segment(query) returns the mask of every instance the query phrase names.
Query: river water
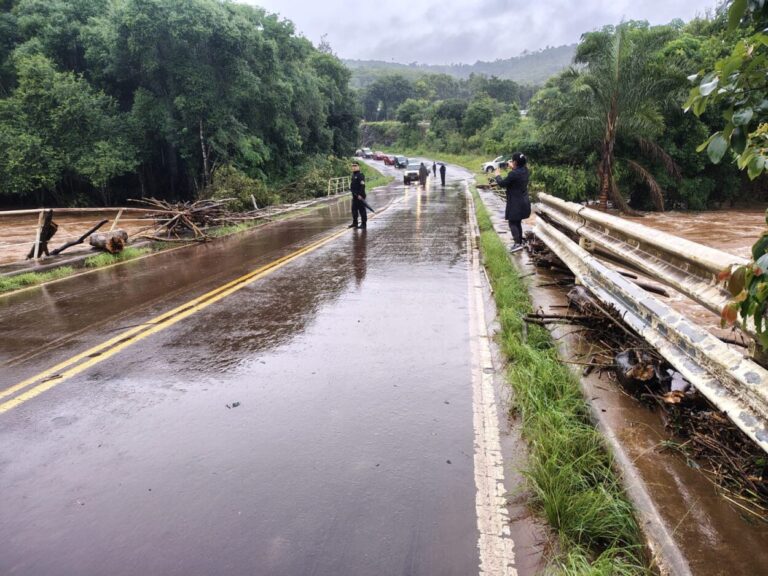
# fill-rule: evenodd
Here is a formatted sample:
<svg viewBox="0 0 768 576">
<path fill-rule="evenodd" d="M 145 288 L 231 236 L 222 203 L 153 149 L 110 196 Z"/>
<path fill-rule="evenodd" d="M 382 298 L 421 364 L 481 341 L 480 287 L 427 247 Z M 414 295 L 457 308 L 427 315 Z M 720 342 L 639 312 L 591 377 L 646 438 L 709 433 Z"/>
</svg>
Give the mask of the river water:
<svg viewBox="0 0 768 576">
<path fill-rule="evenodd" d="M 766 229 L 765 216 L 766 206 L 754 208 L 703 212 L 683 212 L 673 211 L 662 213 L 650 213 L 644 217 L 626 219 L 708 246 L 739 256 L 749 258 L 751 246 Z"/>
<path fill-rule="evenodd" d="M 649 213 L 644 217 L 625 218 L 633 222 L 656 229 L 744 258 L 751 258 L 751 247 L 760 235 L 767 229 L 765 221 L 765 207 L 703 212 L 685 212 L 673 211 L 662 213 Z M 741 339 L 732 328 L 721 329 L 719 315 L 712 313 L 687 297 L 669 289 L 669 297 L 660 299 L 698 324 L 706 327 L 717 336 Z"/>
</svg>

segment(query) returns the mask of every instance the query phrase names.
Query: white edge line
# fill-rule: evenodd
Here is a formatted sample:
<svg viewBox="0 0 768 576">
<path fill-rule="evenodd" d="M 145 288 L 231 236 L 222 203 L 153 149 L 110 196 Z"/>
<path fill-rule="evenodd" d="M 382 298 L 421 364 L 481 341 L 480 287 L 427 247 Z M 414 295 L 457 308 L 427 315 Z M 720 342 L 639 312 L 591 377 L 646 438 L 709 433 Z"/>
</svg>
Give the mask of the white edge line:
<svg viewBox="0 0 768 576">
<path fill-rule="evenodd" d="M 514 544 L 510 531 L 510 524 L 506 503 L 503 460 L 500 441 L 500 431 L 493 380 L 494 369 L 484 310 L 483 289 L 478 247 L 473 239 L 477 230 L 473 201 L 468 184 L 465 180 L 468 208 L 467 244 L 471 266 L 468 276 L 468 285 L 470 305 L 470 340 L 472 365 L 474 446 L 474 473 L 476 488 L 476 508 L 479 537 L 478 546 L 480 563 L 479 574 L 485 576 L 516 576 Z"/>
</svg>

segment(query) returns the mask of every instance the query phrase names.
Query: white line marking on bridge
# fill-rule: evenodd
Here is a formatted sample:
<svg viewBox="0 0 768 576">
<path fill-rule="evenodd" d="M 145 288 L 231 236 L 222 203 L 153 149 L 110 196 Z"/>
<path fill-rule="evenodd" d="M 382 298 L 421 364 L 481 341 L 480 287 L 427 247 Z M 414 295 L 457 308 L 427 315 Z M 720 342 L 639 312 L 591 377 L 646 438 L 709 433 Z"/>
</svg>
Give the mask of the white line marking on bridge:
<svg viewBox="0 0 768 576">
<path fill-rule="evenodd" d="M 467 244 L 471 265 L 468 277 L 470 307 L 470 338 L 472 354 L 473 420 L 475 441 L 474 470 L 476 489 L 476 506 L 479 540 L 480 576 L 516 576 L 514 545 L 510 532 L 510 524 L 506 504 L 503 461 L 500 442 L 499 424 L 493 380 L 493 363 L 484 309 L 482 275 L 479 258 L 479 249 L 475 241 L 477 228 L 472 197 L 465 181 L 468 206 Z"/>
</svg>

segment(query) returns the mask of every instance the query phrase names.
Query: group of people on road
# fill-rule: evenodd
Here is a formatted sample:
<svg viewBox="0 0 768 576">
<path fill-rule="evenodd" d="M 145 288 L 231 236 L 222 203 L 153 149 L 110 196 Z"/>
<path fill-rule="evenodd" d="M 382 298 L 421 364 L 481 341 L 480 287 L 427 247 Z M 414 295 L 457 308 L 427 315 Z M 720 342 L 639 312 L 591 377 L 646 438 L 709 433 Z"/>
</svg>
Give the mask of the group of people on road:
<svg viewBox="0 0 768 576">
<path fill-rule="evenodd" d="M 509 170 L 506 176 L 502 178 L 500 168 L 496 168 L 494 180 L 500 187 L 504 188 L 506 197 L 505 218 L 508 222 L 514 243 L 510 249 L 511 252 L 517 252 L 523 248 L 522 220 L 529 218 L 531 214 L 531 206 L 528 190 L 529 172 L 527 166 L 527 157 L 521 152 L 517 152 L 512 155 L 509 165 Z M 361 171 L 357 162 L 353 162 L 350 189 L 352 196 L 352 215 L 353 221 L 349 228 L 367 229 L 367 209 L 371 209 L 366 203 L 365 176 Z M 421 186 L 425 186 L 430 170 L 422 161 L 419 170 L 419 179 Z M 445 186 L 446 165 L 440 162 L 441 185 Z M 437 163 L 433 160 L 432 173 L 435 178 L 438 170 Z"/>
<path fill-rule="evenodd" d="M 429 175 L 429 168 L 421 161 L 419 171 L 419 181 L 421 186 L 424 187 L 426 186 L 426 182 Z M 440 168 L 439 168 L 441 179 L 441 186 L 445 186 L 446 167 L 444 163 L 440 163 Z M 432 169 L 433 177 L 437 176 L 438 169 L 437 162 L 433 160 Z"/>
</svg>

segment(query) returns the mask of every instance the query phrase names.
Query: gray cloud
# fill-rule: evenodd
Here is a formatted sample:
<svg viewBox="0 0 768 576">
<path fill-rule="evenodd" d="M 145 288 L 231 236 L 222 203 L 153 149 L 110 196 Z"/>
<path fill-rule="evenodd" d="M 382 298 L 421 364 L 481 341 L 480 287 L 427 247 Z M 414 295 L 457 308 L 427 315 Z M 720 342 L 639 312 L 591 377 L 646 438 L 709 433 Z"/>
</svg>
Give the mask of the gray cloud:
<svg viewBox="0 0 768 576">
<path fill-rule="evenodd" d="M 534 51 L 547 47 L 577 42 L 583 33 L 628 19 L 646 20 L 653 24 L 666 23 L 676 18 L 686 20 L 714 9 L 719 0 L 591 0 L 576 2 L 572 0 L 543 0 L 536 2 L 517 0 L 479 0 L 475 1 L 447 0 L 417 3 L 412 0 L 386 0 L 381 2 L 329 0 L 240 0 L 261 6 L 294 22 L 298 31 L 317 44 L 324 34 L 337 54 L 342 58 L 375 59 L 407 63 L 415 61 L 423 63 L 441 64 L 501 59 L 519 55 L 524 50 Z"/>
</svg>

